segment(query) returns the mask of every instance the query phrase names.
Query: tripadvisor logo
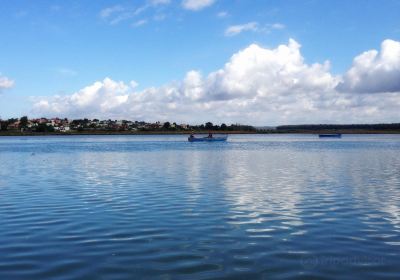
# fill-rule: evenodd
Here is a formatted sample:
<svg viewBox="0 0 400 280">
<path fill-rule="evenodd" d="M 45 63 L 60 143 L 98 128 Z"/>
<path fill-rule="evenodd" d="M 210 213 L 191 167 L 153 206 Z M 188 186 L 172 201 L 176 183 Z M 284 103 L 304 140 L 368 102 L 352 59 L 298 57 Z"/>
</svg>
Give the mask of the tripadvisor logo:
<svg viewBox="0 0 400 280">
<path fill-rule="evenodd" d="M 301 258 L 301 265 L 306 269 L 313 269 L 317 267 L 317 266 L 322 267 L 333 267 L 344 266 L 363 265 L 382 264 L 386 262 L 382 257 L 368 256 L 346 256 L 342 257 L 322 256 L 310 256 L 305 256 Z"/>
<path fill-rule="evenodd" d="M 302 257 L 301 260 L 301 265 L 306 269 L 312 269 L 316 267 L 317 267 L 318 263 L 318 257 L 316 256 L 308 256 L 306 257 Z"/>
</svg>

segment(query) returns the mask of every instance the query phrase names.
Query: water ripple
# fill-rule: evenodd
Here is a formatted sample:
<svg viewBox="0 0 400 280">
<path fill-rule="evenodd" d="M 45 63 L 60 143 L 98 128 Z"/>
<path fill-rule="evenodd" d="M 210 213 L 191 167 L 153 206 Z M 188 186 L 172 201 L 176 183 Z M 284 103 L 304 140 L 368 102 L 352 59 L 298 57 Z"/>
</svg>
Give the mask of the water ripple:
<svg viewBox="0 0 400 280">
<path fill-rule="evenodd" d="M 400 272 L 400 157 L 400 137 L 379 135 L 365 136 L 346 135 L 341 140 L 323 141 L 308 135 L 240 135 L 231 137 L 227 143 L 187 143 L 184 136 L 169 136 L 4 137 L 0 139 L 0 219 L 2 226 L 0 233 L 0 279 L 272 279 L 336 279 L 373 279 L 396 278 Z"/>
</svg>

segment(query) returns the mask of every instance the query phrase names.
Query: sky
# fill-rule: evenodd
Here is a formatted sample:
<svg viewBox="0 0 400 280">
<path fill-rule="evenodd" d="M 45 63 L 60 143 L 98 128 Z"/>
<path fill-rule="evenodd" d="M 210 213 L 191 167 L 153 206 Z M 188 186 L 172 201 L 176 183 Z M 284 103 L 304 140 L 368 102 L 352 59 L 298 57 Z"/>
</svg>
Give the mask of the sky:
<svg viewBox="0 0 400 280">
<path fill-rule="evenodd" d="M 144 120 L 198 124 L 210 121 L 214 123 L 239 123 L 263 126 L 270 125 L 316 123 L 365 123 L 400 122 L 400 1 L 396 0 L 288 0 L 284 1 L 264 0 L 66 0 L 2 0 L 0 4 L 0 118 L 21 117 L 54 117 Z"/>
</svg>

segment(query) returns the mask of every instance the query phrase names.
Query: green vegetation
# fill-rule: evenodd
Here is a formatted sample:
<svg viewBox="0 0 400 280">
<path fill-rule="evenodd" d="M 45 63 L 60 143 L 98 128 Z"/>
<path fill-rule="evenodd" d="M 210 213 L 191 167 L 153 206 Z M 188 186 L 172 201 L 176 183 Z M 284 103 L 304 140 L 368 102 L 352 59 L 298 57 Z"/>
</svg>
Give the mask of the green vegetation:
<svg viewBox="0 0 400 280">
<path fill-rule="evenodd" d="M 220 125 L 216 125 L 211 122 L 198 125 L 178 124 L 174 122 L 160 122 L 150 123 L 142 121 L 117 120 L 81 119 L 68 120 L 67 118 L 55 118 L 49 119 L 45 118 L 31 119 L 25 116 L 19 119 L 13 118 L 6 120 L 0 120 L 0 135 L 22 135 L 69 134 L 173 134 L 196 133 L 302 133 L 308 133 L 312 134 L 327 133 L 400 133 L 400 123 L 384 124 L 352 124 L 348 125 L 336 124 L 300 125 L 289 125 L 274 127 L 268 127 L 258 128 L 248 125 L 232 124 L 228 125 L 224 123 Z"/>
<path fill-rule="evenodd" d="M 400 123 L 393 123 L 389 124 L 335 124 L 329 124 L 307 125 L 292 125 L 280 126 L 276 127 L 276 132 L 279 133 L 327 133 L 331 132 L 336 133 L 400 133 Z"/>
<path fill-rule="evenodd" d="M 219 132 L 242 133 L 255 133 L 256 129 L 252 126 L 236 124 L 226 125 L 227 124 L 215 125 L 210 122 L 199 125 L 180 124 L 168 122 L 161 123 L 161 122 L 150 123 L 142 121 L 114 120 L 103 120 L 95 119 L 91 120 L 86 118 L 82 119 L 77 119 L 71 120 L 58 118 L 46 119 L 48 118 L 29 119 L 25 116 L 17 119 L 0 120 L 1 130 L 0 135 L 19 135 L 52 134 L 136 134 L 159 133 L 198 133 Z"/>
</svg>

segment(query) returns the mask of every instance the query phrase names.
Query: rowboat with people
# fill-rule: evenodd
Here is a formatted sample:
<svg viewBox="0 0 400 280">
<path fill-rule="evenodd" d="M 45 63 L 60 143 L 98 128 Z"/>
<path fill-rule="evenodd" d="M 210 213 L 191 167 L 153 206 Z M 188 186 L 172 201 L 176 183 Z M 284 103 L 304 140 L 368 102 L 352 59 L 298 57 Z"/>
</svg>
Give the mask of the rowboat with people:
<svg viewBox="0 0 400 280">
<path fill-rule="evenodd" d="M 228 137 L 228 135 L 215 136 L 210 133 L 209 132 L 208 136 L 204 137 L 196 137 L 196 136 L 192 134 L 188 137 L 188 141 L 191 142 L 215 142 L 226 141 Z"/>
</svg>

